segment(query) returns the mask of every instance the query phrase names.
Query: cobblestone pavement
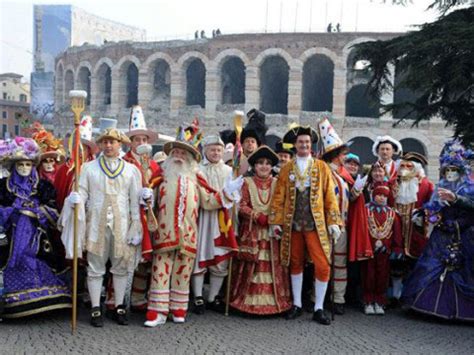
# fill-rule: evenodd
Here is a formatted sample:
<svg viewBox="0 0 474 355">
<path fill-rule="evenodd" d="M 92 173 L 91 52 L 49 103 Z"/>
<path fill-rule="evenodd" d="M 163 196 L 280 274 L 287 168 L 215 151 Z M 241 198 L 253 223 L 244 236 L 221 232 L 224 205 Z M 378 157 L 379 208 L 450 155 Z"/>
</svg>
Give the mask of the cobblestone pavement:
<svg viewBox="0 0 474 355">
<path fill-rule="evenodd" d="M 282 318 L 272 318 L 256 319 L 232 315 L 228 317 L 208 311 L 204 316 L 191 314 L 185 324 L 174 324 L 170 322 L 163 326 L 153 329 L 143 328 L 144 314 L 132 314 L 130 325 L 126 327 L 117 325 L 110 320 L 106 320 L 105 327 L 97 329 L 89 326 L 87 310 L 80 308 L 77 334 L 73 337 L 70 333 L 68 312 L 58 312 L 29 319 L 4 321 L 0 326 L 0 354 L 23 353 L 27 354 L 56 353 L 116 354 L 129 353 L 149 354 L 153 353 L 190 354 L 261 354 L 276 353 L 301 354 L 312 353 L 365 354 L 369 353 L 382 354 L 472 354 L 474 347 L 474 326 L 467 324 L 449 323 L 400 311 L 389 311 L 386 316 L 366 316 L 356 309 L 348 309 L 344 316 L 338 316 L 331 326 L 323 326 L 311 321 L 311 314 L 307 313 L 297 320 L 287 321 Z"/>
</svg>

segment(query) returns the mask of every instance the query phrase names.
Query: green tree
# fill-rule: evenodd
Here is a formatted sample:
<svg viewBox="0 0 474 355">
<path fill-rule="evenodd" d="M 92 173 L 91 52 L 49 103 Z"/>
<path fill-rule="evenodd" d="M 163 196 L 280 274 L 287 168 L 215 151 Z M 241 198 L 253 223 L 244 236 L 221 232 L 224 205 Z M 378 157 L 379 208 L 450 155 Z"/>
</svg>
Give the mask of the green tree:
<svg viewBox="0 0 474 355">
<path fill-rule="evenodd" d="M 407 100 L 382 106 L 387 113 L 395 110 L 406 113 L 396 124 L 407 117 L 415 116 L 414 125 L 438 115 L 454 128 L 454 136 L 459 138 L 466 144 L 474 144 L 474 6 L 455 8 L 458 4 L 465 4 L 465 1 L 447 0 L 431 4 L 430 8 L 436 7 L 441 13 L 436 21 L 419 26 L 419 30 L 410 32 L 386 41 L 367 42 L 355 45 L 356 57 L 371 62 L 367 68 L 371 75 L 368 87 L 369 94 L 379 97 L 388 90 L 406 89 L 417 93 L 415 100 Z M 394 65 L 403 75 L 396 85 L 392 82 L 389 65 Z"/>
</svg>

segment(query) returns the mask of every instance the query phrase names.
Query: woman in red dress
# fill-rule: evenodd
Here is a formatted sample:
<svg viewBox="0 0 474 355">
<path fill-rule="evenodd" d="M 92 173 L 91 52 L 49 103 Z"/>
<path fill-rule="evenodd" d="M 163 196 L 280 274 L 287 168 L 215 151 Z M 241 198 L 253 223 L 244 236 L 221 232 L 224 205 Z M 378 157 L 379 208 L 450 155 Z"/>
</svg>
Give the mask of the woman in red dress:
<svg viewBox="0 0 474 355">
<path fill-rule="evenodd" d="M 279 254 L 279 240 L 269 237 L 268 228 L 268 215 L 270 211 L 270 204 L 276 181 L 272 176 L 272 168 L 279 162 L 278 157 L 268 146 L 262 146 L 247 159 L 256 175 L 250 177 L 246 177 L 242 189 L 242 197 L 239 210 L 240 224 L 240 232 L 238 237 L 239 251 L 235 261 L 232 273 L 234 276 L 232 286 L 231 301 L 230 305 L 241 312 L 259 315 L 271 315 L 285 312 L 291 308 L 291 296 L 289 288 L 289 281 L 288 270 L 281 265 Z"/>
</svg>

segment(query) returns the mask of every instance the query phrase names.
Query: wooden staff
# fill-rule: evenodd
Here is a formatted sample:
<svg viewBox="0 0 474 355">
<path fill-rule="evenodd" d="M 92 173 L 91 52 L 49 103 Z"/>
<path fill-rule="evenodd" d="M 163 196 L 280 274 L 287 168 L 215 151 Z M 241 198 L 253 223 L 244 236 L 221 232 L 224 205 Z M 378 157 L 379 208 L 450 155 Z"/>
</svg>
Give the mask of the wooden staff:
<svg viewBox="0 0 474 355">
<path fill-rule="evenodd" d="M 276 283 L 275 275 L 274 260 L 274 248 L 273 244 L 274 238 L 270 237 L 270 250 L 271 266 L 272 278 L 273 290 L 275 301 L 276 306 L 279 313 L 281 312 L 281 308 L 279 303 L 278 301 L 278 297 Z"/>
<path fill-rule="evenodd" d="M 238 177 L 239 173 L 240 165 L 240 156 L 241 152 L 240 139 L 243 127 L 243 121 L 244 113 L 241 111 L 234 111 L 234 129 L 236 136 L 236 140 L 234 148 L 233 173 L 234 178 Z M 231 287 L 233 258 L 231 257 L 229 260 L 229 264 L 227 281 L 226 290 L 226 297 L 225 316 L 228 316 L 229 312 L 230 298 Z M 235 221 L 237 220 L 238 216 L 237 206 L 234 203 L 232 210 L 232 215 Z"/>
<path fill-rule="evenodd" d="M 69 92 L 69 96 L 71 99 L 71 109 L 74 114 L 74 144 L 73 148 L 74 168 L 74 179 L 73 192 L 79 192 L 79 179 L 81 160 L 79 159 L 80 147 L 80 128 L 81 114 L 85 108 L 85 100 L 87 97 L 87 92 L 80 90 L 73 90 Z M 78 255 L 77 247 L 78 243 L 79 209 L 79 205 L 76 204 L 74 208 L 73 240 L 73 273 L 72 296 L 72 311 L 71 330 L 73 335 L 75 333 L 77 326 L 77 307 L 78 265 Z"/>
</svg>

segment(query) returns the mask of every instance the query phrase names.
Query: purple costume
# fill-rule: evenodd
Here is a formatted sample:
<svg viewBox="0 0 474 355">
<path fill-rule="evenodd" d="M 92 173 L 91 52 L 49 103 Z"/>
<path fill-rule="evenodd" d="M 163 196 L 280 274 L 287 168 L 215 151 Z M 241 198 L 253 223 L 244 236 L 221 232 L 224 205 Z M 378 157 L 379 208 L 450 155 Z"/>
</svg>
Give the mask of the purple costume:
<svg viewBox="0 0 474 355">
<path fill-rule="evenodd" d="M 447 319 L 455 319 L 467 321 L 474 321 L 474 192 L 474 181 L 466 176 L 456 184 L 441 180 L 439 186 L 447 188 L 456 193 L 457 200 L 449 206 L 444 206 L 435 198 L 424 207 L 431 213 L 430 218 L 434 218 L 437 214 L 441 214 L 441 221 L 435 228 L 423 253 L 416 264 L 405 284 L 402 299 L 405 305 L 416 311 Z M 456 160 L 462 162 L 463 156 L 457 157 L 449 152 L 445 154 L 447 161 L 446 166 L 456 166 Z M 459 164 L 461 172 L 465 169 Z M 442 166 L 445 161 L 441 160 Z"/>
<path fill-rule="evenodd" d="M 0 224 L 3 228 L 8 238 L 8 245 L 0 248 L 0 269 L 3 273 L 4 288 L 3 293 L 4 311 L 0 316 L 4 318 L 17 318 L 43 312 L 54 309 L 71 307 L 70 292 L 66 282 L 60 278 L 47 261 L 46 255 L 52 248 L 51 241 L 44 238 L 52 234 L 47 230 L 54 228 L 57 220 L 57 212 L 54 208 L 55 194 L 54 187 L 48 182 L 39 178 L 34 166 L 29 177 L 20 176 L 13 167 L 11 176 L 0 180 Z"/>
</svg>

